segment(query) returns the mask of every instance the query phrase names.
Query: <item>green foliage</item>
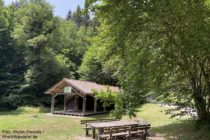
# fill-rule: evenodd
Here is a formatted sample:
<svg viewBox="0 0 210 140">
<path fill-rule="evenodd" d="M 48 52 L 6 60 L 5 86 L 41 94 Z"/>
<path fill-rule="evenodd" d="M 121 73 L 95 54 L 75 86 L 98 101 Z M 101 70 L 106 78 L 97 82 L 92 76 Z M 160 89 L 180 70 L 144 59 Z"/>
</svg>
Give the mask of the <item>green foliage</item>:
<svg viewBox="0 0 210 140">
<path fill-rule="evenodd" d="M 118 63 L 118 59 L 117 56 L 115 60 L 113 57 L 112 61 L 106 61 L 106 56 L 107 52 L 106 47 L 109 42 L 109 40 L 110 38 L 105 37 L 108 35 L 104 34 L 98 34 L 98 35 L 93 37 L 90 41 L 91 45 L 85 53 L 85 54 L 82 61 L 83 61 L 79 69 L 79 73 L 80 73 L 82 79 L 84 79 L 97 82 L 98 83 L 112 85 L 116 85 L 117 83 L 117 77 L 115 76 L 115 72 L 117 68 L 118 65 L 114 66 L 113 64 L 117 64 Z M 103 38 L 105 40 L 99 40 Z M 104 28 L 103 32 L 105 30 Z"/>
<path fill-rule="evenodd" d="M 110 113 L 117 118 L 121 119 L 124 115 L 127 115 L 130 119 L 134 117 L 136 117 L 136 113 L 137 111 L 131 102 L 127 102 L 129 101 L 123 97 L 125 96 L 122 94 L 120 94 L 115 100 L 115 109 Z"/>
<path fill-rule="evenodd" d="M 91 25 L 92 22 L 93 24 L 93 20 L 91 19 L 90 18 L 89 13 L 83 11 L 85 10 L 81 9 L 82 8 L 78 5 L 76 9 L 77 10 L 72 13 L 71 10 L 69 11 L 66 18 L 67 20 L 71 20 L 71 21 L 75 22 L 78 27 L 83 26 L 87 27 Z"/>
<path fill-rule="evenodd" d="M 13 11 L 12 7 L 6 7 L 2 5 L 2 1 L 1 0 L 0 9 L 0 110 L 6 110 L 11 108 L 15 108 L 16 106 L 20 104 L 19 97 L 16 95 L 20 86 L 20 84 L 23 80 L 23 78 L 25 67 L 22 49 L 17 48 L 14 41 L 13 41 L 11 35 L 10 37 L 12 26 L 14 21 L 12 20 L 13 16 L 13 14 L 9 12 Z"/>
<path fill-rule="evenodd" d="M 108 86 L 106 91 L 103 91 L 103 90 L 99 92 L 95 90 L 93 90 L 94 95 L 95 93 L 96 98 L 100 99 L 102 101 L 103 105 L 103 107 L 108 107 L 114 104 L 116 99 L 117 97 L 118 99 L 118 93 L 114 92 L 112 92 L 109 88 Z"/>
<path fill-rule="evenodd" d="M 114 105 L 114 110 L 111 111 L 111 115 L 115 117 L 116 118 L 120 119 L 124 116 L 122 115 L 128 115 L 130 119 L 136 115 L 135 112 L 136 112 L 135 108 L 130 102 L 126 101 L 125 95 L 124 93 L 120 93 L 112 92 L 108 86 L 106 91 L 99 91 L 99 92 L 95 90 L 93 91 L 97 99 L 100 99 L 103 104 L 103 107 L 111 107 L 109 106 Z"/>
<path fill-rule="evenodd" d="M 89 39 L 92 35 L 93 37 L 93 32 L 91 28 L 82 26 L 78 29 L 76 23 L 75 23 L 72 21 L 62 21 L 57 29 L 57 30 L 54 34 L 52 39 L 56 39 L 54 38 L 57 36 L 60 38 L 55 38 L 58 40 L 53 40 L 50 42 L 54 42 L 56 43 L 51 45 L 53 46 L 57 46 L 58 47 L 53 50 L 56 55 L 57 60 L 61 63 L 63 67 L 65 67 L 68 72 L 71 72 L 72 77 L 79 78 L 79 75 L 77 71 L 82 61 L 83 56 L 89 45 Z"/>
<path fill-rule="evenodd" d="M 2 1 L 0 1 L 0 110 L 14 109 L 22 105 L 36 105 L 34 106 L 42 105 L 46 106 L 49 105 L 50 101 L 49 97 L 43 94 L 49 87 L 64 77 L 75 78 L 79 79 L 78 69 L 82 61 L 83 56 L 89 45 L 89 38 L 94 35 L 93 28 L 83 23 L 79 26 L 76 24 L 81 24 L 73 20 L 64 20 L 54 16 L 53 13 L 53 7 L 44 0 L 21 0 L 8 6 L 4 6 Z"/>
<path fill-rule="evenodd" d="M 14 21 L 15 21 L 13 29 L 12 36 L 18 46 L 24 49 L 24 59 L 27 66 L 26 70 L 24 74 L 24 81 L 21 86 L 19 93 L 22 93 L 21 98 L 23 104 L 39 105 L 44 103 L 47 104 L 48 100 L 44 99 L 43 92 L 51 85 L 55 82 L 59 80 L 63 75 L 67 75 L 65 70 L 60 67 L 59 61 L 56 61 L 56 56 L 49 50 L 53 49 L 51 45 L 53 36 L 59 23 L 58 19 L 54 18 L 53 15 L 52 7 L 47 3 L 43 0 L 37 1 L 21 1 L 19 7 L 14 14 L 15 16 Z M 43 98 L 42 100 L 37 98 Z M 35 100 L 32 103 L 31 100 Z"/>
<path fill-rule="evenodd" d="M 130 0 L 125 2 L 116 0 L 111 1 L 105 0 L 86 0 L 86 7 L 91 9 L 97 16 L 102 24 L 99 36 L 98 42 L 101 42 L 111 37 L 110 41 L 101 46 L 106 48 L 108 61 L 117 56 L 119 59 L 118 68 L 115 73 L 119 80 L 121 85 L 126 93 L 130 93 L 134 97 L 138 97 L 152 91 L 158 95 L 166 93 L 167 94 L 175 95 L 176 98 L 185 97 L 186 104 L 190 105 L 194 102 L 194 106 L 197 110 L 198 118 L 205 121 L 210 119 L 210 114 L 209 110 L 210 106 L 209 89 L 209 56 L 210 52 L 209 45 L 209 22 L 210 11 L 206 1 L 201 0 L 197 1 L 177 1 L 179 0 L 171 1 L 162 0 L 160 1 L 140 1 Z"/>
<path fill-rule="evenodd" d="M 67 20 L 71 20 L 72 16 L 72 12 L 73 11 L 69 10 L 67 15 L 66 18 Z"/>
<path fill-rule="evenodd" d="M 94 81 L 101 84 L 105 84 L 114 85 L 116 84 L 116 80 L 109 75 L 112 74 L 105 71 L 103 71 L 103 67 L 101 61 L 97 59 L 94 59 L 92 56 L 90 59 L 86 59 L 86 57 L 84 57 L 85 60 L 83 62 L 79 70 L 79 72 L 81 76 L 82 79 L 85 79 L 90 81 Z"/>
<path fill-rule="evenodd" d="M 0 2 L 0 108 L 15 108 L 20 105 L 32 105 L 49 104 L 49 99 L 42 94 L 46 89 L 59 80 L 64 77 L 79 78 L 97 82 L 102 84 L 119 85 L 123 88 L 124 93 L 118 95 L 118 99 L 114 100 L 116 109 L 114 113 L 118 116 L 123 116 L 119 114 L 132 114 L 133 108 L 140 103 L 143 96 L 150 92 L 154 93 L 159 99 L 169 102 L 174 102 L 180 105 L 196 108 L 199 119 L 205 121 L 210 119 L 210 54 L 209 41 L 210 23 L 209 19 L 210 15 L 209 1 L 200 0 L 184 1 L 175 0 L 173 1 L 160 0 L 142 1 L 130 0 L 126 1 L 112 0 L 86 0 L 84 11 L 79 6 L 75 12 L 69 12 L 67 20 L 60 19 L 54 16 L 52 6 L 44 0 L 21 0 L 9 6 L 4 6 L 2 0 Z M 92 19 L 89 17 L 91 10 L 91 14 L 96 16 Z M 108 96 L 105 98 L 112 98 Z"/>
</svg>

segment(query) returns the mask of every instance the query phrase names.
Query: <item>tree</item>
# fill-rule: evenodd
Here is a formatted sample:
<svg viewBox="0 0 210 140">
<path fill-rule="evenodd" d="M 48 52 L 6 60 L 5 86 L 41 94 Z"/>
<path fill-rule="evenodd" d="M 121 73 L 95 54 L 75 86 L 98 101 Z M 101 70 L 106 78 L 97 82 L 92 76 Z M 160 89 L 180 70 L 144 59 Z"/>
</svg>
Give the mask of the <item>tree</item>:
<svg viewBox="0 0 210 140">
<path fill-rule="evenodd" d="M 97 99 L 100 99 L 103 104 L 103 107 L 111 107 L 109 106 L 114 105 L 114 110 L 111 111 L 111 113 L 115 118 L 120 119 L 124 116 L 122 115 L 128 115 L 130 119 L 133 117 L 137 116 L 136 115 L 135 113 L 136 111 L 131 104 L 127 104 L 127 97 L 126 99 L 123 93 L 123 92 L 116 93 L 111 91 L 107 85 L 107 90 L 105 91 L 101 90 L 103 91 L 97 91 L 95 90 L 93 91 L 96 96 Z"/>
<path fill-rule="evenodd" d="M 77 11 L 73 12 L 72 17 L 72 19 L 77 25 L 79 28 L 81 26 L 83 21 L 81 20 L 83 20 L 82 17 L 82 11 L 79 5 L 78 5 L 76 10 Z"/>
<path fill-rule="evenodd" d="M 94 35 L 94 34 L 91 28 L 87 28 L 83 26 L 82 26 L 78 29 L 77 24 L 72 21 L 61 21 L 61 23 L 57 30 L 56 34 L 53 36 L 59 36 L 59 38 L 54 42 L 57 43 L 53 45 L 57 46 L 61 46 L 54 50 L 57 55 L 60 59 L 59 60 L 67 69 L 71 74 L 74 78 L 79 79 L 80 77 L 79 73 L 78 72 L 79 66 L 81 65 L 83 56 L 90 44 L 89 42 L 89 38 Z"/>
<path fill-rule="evenodd" d="M 86 52 L 83 58 L 82 64 L 81 65 L 79 69 L 79 73 L 81 77 L 81 79 L 83 79 L 96 82 L 101 84 L 116 85 L 117 83 L 117 81 L 113 74 L 114 74 L 112 70 L 108 69 L 109 68 L 105 69 L 104 66 L 103 60 L 101 57 L 102 54 L 103 56 L 104 50 L 100 48 L 96 48 L 95 46 L 91 46 Z"/>
<path fill-rule="evenodd" d="M 63 75 L 67 75 L 67 71 L 60 65 L 52 51 L 56 46 L 51 46 L 53 43 L 52 38 L 56 39 L 54 35 L 55 30 L 59 24 L 59 20 L 53 17 L 52 7 L 47 3 L 43 0 L 39 0 L 35 1 L 20 1 L 20 5 L 17 9 L 15 13 L 15 21 L 14 28 L 12 34 L 13 39 L 15 40 L 19 47 L 24 48 L 24 56 L 25 62 L 27 66 L 27 70 L 25 71 L 24 80 L 20 89 L 21 97 L 23 104 L 30 104 L 34 105 L 47 104 L 47 100 L 44 98 L 43 93 L 46 89 L 48 87 L 63 77 Z M 41 100 L 37 98 L 43 98 Z"/>
<path fill-rule="evenodd" d="M 12 19 L 13 17 L 14 7 L 10 6 L 11 7 L 7 7 L 3 6 L 3 1 L 0 1 L 0 110 L 6 110 L 12 108 L 16 108 L 20 103 L 18 99 L 18 89 L 19 89 L 21 85 L 20 84 L 23 80 L 23 78 L 25 67 L 23 55 L 23 50 L 19 48 L 15 45 L 15 43 L 10 35 L 11 33 L 13 23 L 14 23 Z"/>
<path fill-rule="evenodd" d="M 131 92 L 135 96 L 153 91 L 158 92 L 164 90 L 168 92 L 176 92 L 178 95 L 187 94 L 186 98 L 193 99 L 193 103 L 197 111 L 199 121 L 206 121 L 210 120 L 210 115 L 209 106 L 210 102 L 209 98 L 210 93 L 209 89 L 209 45 L 209 11 L 208 2 L 202 0 L 196 1 L 170 1 L 166 0 L 156 1 L 140 1 L 130 0 L 125 2 L 116 0 L 111 1 L 103 0 L 99 0 L 98 2 L 94 1 L 88 1 L 87 7 L 92 8 L 96 11 L 96 15 L 100 18 L 101 22 L 107 27 L 112 38 L 111 45 L 107 46 L 107 50 L 109 50 L 110 54 L 118 55 L 123 62 L 122 65 L 122 74 L 118 75 L 125 90 Z"/>
<path fill-rule="evenodd" d="M 72 18 L 72 12 L 73 11 L 69 10 L 66 18 L 67 20 L 71 20 Z"/>
<path fill-rule="evenodd" d="M 88 12 L 86 12 L 78 5 L 76 9 L 77 10 L 72 13 L 72 15 L 71 13 L 68 14 L 70 17 L 70 15 L 71 14 L 71 18 L 71 20 L 75 22 L 79 28 L 81 26 L 90 27 L 91 24 L 94 23 L 92 19 L 90 19 L 90 16 Z"/>
<path fill-rule="evenodd" d="M 83 56 L 90 44 L 88 39 L 95 34 L 93 31 L 92 27 L 85 26 L 85 24 L 78 27 L 76 23 L 72 20 L 64 20 L 54 16 L 52 6 L 44 0 L 19 0 L 21 1 L 15 2 L 8 6 L 4 6 L 2 1 L 0 1 L 0 109 L 14 109 L 19 106 L 24 105 L 41 105 L 48 106 L 51 99 L 43 94 L 49 87 L 64 77 L 74 78 L 79 79 L 80 77 L 78 70 L 80 64 L 81 64 Z M 79 13 L 82 10 L 78 10 Z"/>
</svg>

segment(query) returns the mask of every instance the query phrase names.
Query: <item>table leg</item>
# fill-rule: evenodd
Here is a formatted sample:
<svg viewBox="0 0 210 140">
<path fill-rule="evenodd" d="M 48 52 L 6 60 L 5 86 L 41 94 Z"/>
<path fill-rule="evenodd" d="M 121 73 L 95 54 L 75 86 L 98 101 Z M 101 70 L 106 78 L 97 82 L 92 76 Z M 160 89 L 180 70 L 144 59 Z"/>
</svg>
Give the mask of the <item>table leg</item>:
<svg viewBox="0 0 210 140">
<path fill-rule="evenodd" d="M 99 128 L 98 131 L 98 140 L 100 140 L 100 137 L 99 136 L 103 133 L 103 129 L 101 128 Z"/>
<path fill-rule="evenodd" d="M 95 139 L 96 138 L 95 135 L 95 128 L 92 128 L 92 138 Z"/>
</svg>

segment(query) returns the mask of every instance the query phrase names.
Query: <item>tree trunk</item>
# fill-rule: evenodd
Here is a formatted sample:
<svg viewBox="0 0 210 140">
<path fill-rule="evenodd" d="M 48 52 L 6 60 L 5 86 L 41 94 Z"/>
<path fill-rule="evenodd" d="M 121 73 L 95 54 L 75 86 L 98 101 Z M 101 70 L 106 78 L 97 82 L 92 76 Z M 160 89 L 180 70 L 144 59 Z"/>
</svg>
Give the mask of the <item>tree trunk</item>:
<svg viewBox="0 0 210 140">
<path fill-rule="evenodd" d="M 208 99 L 206 100 L 208 100 L 207 111 L 209 119 L 210 121 L 210 95 L 208 95 Z"/>
<path fill-rule="evenodd" d="M 198 120 L 202 122 L 208 121 L 209 120 L 208 115 L 208 113 L 206 109 L 206 104 L 205 100 L 201 94 L 201 92 L 197 90 L 198 91 L 194 91 L 193 94 L 193 98 L 195 103 L 196 111 L 197 109 Z"/>
<path fill-rule="evenodd" d="M 198 121 L 203 122 L 207 122 L 209 119 L 207 109 L 207 102 L 204 95 L 203 94 L 204 90 L 203 92 L 201 85 L 201 80 L 198 80 L 202 77 L 198 78 L 192 75 L 197 75 L 195 74 L 190 73 L 189 75 L 191 76 L 190 78 L 190 82 L 192 89 L 192 97 L 194 101 L 198 117 Z"/>
<path fill-rule="evenodd" d="M 208 93 L 206 101 L 207 107 L 206 109 L 208 118 L 208 122 L 210 125 L 210 90 L 209 92 L 210 88 L 208 88 Z"/>
</svg>

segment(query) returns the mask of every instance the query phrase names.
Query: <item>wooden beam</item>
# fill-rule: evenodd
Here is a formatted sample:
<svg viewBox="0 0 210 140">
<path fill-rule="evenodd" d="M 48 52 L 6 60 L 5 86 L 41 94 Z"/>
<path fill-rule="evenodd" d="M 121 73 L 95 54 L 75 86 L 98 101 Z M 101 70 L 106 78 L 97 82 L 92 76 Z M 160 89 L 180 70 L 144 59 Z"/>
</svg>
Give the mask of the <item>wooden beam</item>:
<svg viewBox="0 0 210 140">
<path fill-rule="evenodd" d="M 67 108 L 67 95 L 64 95 L 64 112 L 66 112 Z"/>
<path fill-rule="evenodd" d="M 78 111 L 78 96 L 75 96 L 74 103 L 75 107 L 74 105 L 74 111 Z"/>
<path fill-rule="evenodd" d="M 64 80 L 62 80 L 60 81 L 54 85 L 45 92 L 45 94 L 51 94 L 56 93 L 52 91 L 55 90 L 58 86 L 63 84 L 64 82 Z"/>
<path fill-rule="evenodd" d="M 83 97 L 83 106 L 82 111 L 83 117 L 85 115 L 86 111 L 86 97 Z"/>
<path fill-rule="evenodd" d="M 98 112 L 97 111 L 97 98 L 96 97 L 92 97 L 94 98 L 94 113 Z"/>
<path fill-rule="evenodd" d="M 54 109 L 55 101 L 55 95 L 52 95 L 51 102 L 51 113 L 54 113 Z"/>
</svg>

